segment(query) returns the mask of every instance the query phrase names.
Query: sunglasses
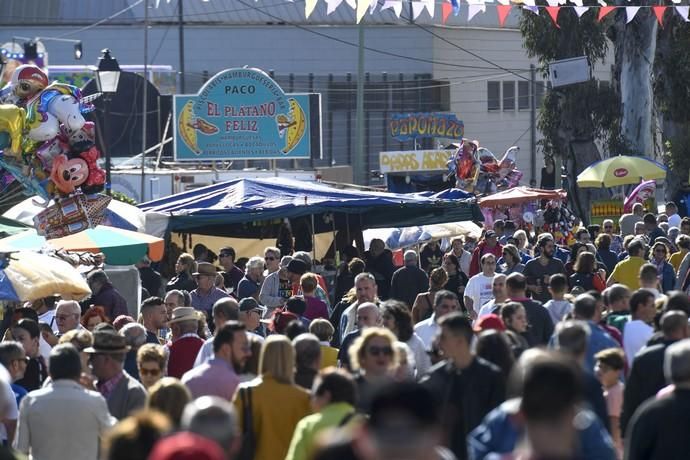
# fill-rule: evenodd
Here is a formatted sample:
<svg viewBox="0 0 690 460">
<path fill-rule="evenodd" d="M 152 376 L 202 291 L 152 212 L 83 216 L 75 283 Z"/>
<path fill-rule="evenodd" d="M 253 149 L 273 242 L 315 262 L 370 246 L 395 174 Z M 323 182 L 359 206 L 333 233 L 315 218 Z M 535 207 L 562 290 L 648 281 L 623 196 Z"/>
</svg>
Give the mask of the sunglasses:
<svg viewBox="0 0 690 460">
<path fill-rule="evenodd" d="M 393 349 L 389 346 L 377 347 L 379 346 L 370 346 L 367 351 L 370 355 L 375 356 L 385 355 L 386 356 L 392 356 L 393 354 Z"/>
<path fill-rule="evenodd" d="M 142 368 L 139 370 L 139 374 L 143 376 L 150 376 L 154 377 L 160 375 L 162 370 L 158 369 L 150 369 Z"/>
<path fill-rule="evenodd" d="M 657 249 L 656 251 L 655 249 L 655 253 L 661 253 L 666 254 L 666 250 L 661 249 Z"/>
</svg>

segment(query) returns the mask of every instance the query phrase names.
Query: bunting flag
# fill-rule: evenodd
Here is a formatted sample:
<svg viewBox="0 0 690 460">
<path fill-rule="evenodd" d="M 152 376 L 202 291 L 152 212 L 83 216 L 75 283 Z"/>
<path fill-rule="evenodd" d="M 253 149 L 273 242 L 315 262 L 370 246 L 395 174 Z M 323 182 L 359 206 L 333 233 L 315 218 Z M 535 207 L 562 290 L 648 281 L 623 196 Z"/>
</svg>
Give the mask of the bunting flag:
<svg viewBox="0 0 690 460">
<path fill-rule="evenodd" d="M 547 0 L 547 5 L 548 3 L 549 7 L 555 7 L 559 6 L 559 0 Z"/>
<path fill-rule="evenodd" d="M 610 6 L 603 6 L 599 9 L 598 20 L 600 22 L 601 22 L 603 18 L 611 12 L 616 9 L 616 7 Z"/>
<path fill-rule="evenodd" d="M 314 10 L 317 4 L 317 0 L 305 0 L 305 17 L 307 20 Z"/>
<path fill-rule="evenodd" d="M 458 0 L 450 0 L 452 7 L 454 16 L 457 16 L 459 13 L 459 7 Z"/>
<path fill-rule="evenodd" d="M 359 24 L 365 15 L 370 5 L 370 1 L 368 0 L 357 0 L 356 7 L 356 23 Z"/>
<path fill-rule="evenodd" d="M 511 8 L 512 8 L 511 5 L 497 5 L 497 10 L 499 22 L 500 27 L 504 27 L 505 22 L 507 17 L 510 12 Z"/>
<path fill-rule="evenodd" d="M 387 9 L 392 9 L 397 17 L 399 18 L 402 12 L 402 0 L 386 0 L 382 6 L 381 7 L 381 11 Z"/>
<path fill-rule="evenodd" d="M 484 4 L 469 4 L 468 7 L 468 17 L 467 22 L 471 21 L 476 14 L 480 12 L 482 12 L 482 13 L 486 11 L 486 5 Z"/>
<path fill-rule="evenodd" d="M 659 26 L 663 28 L 663 17 L 665 13 L 667 7 L 665 6 L 653 6 L 652 9 L 656 17 L 659 24 Z"/>
<path fill-rule="evenodd" d="M 327 15 L 329 15 L 333 13 L 342 2 L 342 0 L 325 0 L 327 5 Z"/>
<path fill-rule="evenodd" d="M 453 10 L 453 5 L 447 2 L 443 2 L 441 6 L 442 6 L 442 24 L 445 25 L 448 17 Z"/>
<path fill-rule="evenodd" d="M 689 21 L 688 16 L 689 16 L 690 8 L 689 6 L 676 6 L 675 9 L 678 14 L 687 22 Z"/>
<path fill-rule="evenodd" d="M 583 14 L 587 12 L 589 9 L 589 7 L 579 6 L 572 7 L 575 11 L 579 19 L 580 18 L 581 18 Z"/>
<path fill-rule="evenodd" d="M 626 15 L 626 24 L 629 24 L 634 18 L 640 9 L 642 7 L 636 6 L 627 6 L 629 7 L 625 7 Z"/>
<path fill-rule="evenodd" d="M 526 5 L 528 6 L 523 6 L 523 9 L 531 12 L 538 15 L 538 7 L 534 5 L 530 6 Z"/>
<path fill-rule="evenodd" d="M 561 28 L 558 24 L 558 14 L 560 10 L 560 6 L 552 7 L 554 6 L 550 6 L 548 7 L 544 7 L 551 18 L 554 24 L 557 28 Z"/>
<path fill-rule="evenodd" d="M 425 8 L 429 13 L 433 19 L 435 12 L 435 0 L 420 0 L 418 1 L 412 2 L 413 19 L 416 20 Z"/>
</svg>

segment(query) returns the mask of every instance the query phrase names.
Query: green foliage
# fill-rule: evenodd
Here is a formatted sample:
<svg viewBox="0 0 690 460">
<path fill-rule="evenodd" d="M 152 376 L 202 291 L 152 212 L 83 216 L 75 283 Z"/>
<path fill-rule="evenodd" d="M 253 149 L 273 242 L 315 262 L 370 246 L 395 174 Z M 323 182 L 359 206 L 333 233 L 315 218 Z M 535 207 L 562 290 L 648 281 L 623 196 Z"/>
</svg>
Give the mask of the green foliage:
<svg viewBox="0 0 690 460">
<path fill-rule="evenodd" d="M 566 155 L 568 142 L 589 139 L 603 140 L 606 150 L 624 153 L 620 133 L 620 98 L 613 85 L 601 84 L 595 80 L 547 91 L 539 111 L 538 128 L 543 136 L 540 145 L 545 155 Z M 597 21 L 596 14 L 589 12 L 579 19 L 571 8 L 563 8 L 558 17 L 560 28 L 556 28 L 544 9 L 540 9 L 542 14 L 538 15 L 525 11 L 520 20 L 520 28 L 527 53 L 531 57 L 536 57 L 540 65 L 540 70 L 545 77 L 548 73 L 548 62 L 582 56 L 586 56 L 592 65 L 603 61 L 608 50 L 608 44 L 606 36 L 606 21 L 602 24 Z M 598 4 L 595 2 L 585 2 L 585 6 Z"/>
<path fill-rule="evenodd" d="M 665 28 L 660 31 L 657 52 L 655 59 L 655 72 L 656 76 L 654 88 L 657 110 L 663 115 L 672 120 L 679 122 L 690 122 L 690 116 L 690 65 L 690 29 L 684 21 L 674 15 L 669 20 Z"/>
<path fill-rule="evenodd" d="M 136 206 L 137 204 L 136 200 L 120 192 L 114 191 L 112 193 L 112 198 L 118 201 L 126 203 L 132 205 Z"/>
<path fill-rule="evenodd" d="M 675 171 L 679 174 L 684 175 L 683 179 L 687 179 L 687 175 L 690 170 L 690 135 L 684 134 L 685 135 L 680 135 L 672 140 L 668 140 L 664 143 L 663 162 L 668 166 L 671 171 Z"/>
</svg>

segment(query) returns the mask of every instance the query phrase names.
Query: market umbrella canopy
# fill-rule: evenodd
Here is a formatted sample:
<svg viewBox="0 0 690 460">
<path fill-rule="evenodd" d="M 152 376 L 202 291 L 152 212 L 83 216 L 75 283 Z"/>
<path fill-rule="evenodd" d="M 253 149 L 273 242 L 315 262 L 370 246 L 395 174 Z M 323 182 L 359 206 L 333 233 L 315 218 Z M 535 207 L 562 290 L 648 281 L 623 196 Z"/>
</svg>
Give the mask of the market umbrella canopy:
<svg viewBox="0 0 690 460">
<path fill-rule="evenodd" d="M 99 226 L 69 236 L 48 240 L 41 236 L 37 235 L 35 229 L 30 229 L 22 233 L 0 240 L 0 250 L 5 252 L 21 250 L 46 248 L 55 249 L 63 249 L 69 251 L 85 251 L 105 254 L 107 264 L 116 265 L 130 265 L 138 262 L 146 254 L 152 261 L 158 261 L 162 258 L 164 250 L 164 240 L 150 235 L 104 226 Z"/>
<path fill-rule="evenodd" d="M 666 179 L 667 169 L 664 165 L 645 157 L 620 155 L 608 159 L 597 162 L 591 165 L 578 175 L 577 180 L 578 187 L 589 188 L 605 188 L 623 185 L 633 184 L 637 184 L 644 180 L 658 179 Z"/>
<path fill-rule="evenodd" d="M 5 237 L 19 233 L 24 232 L 31 227 L 21 222 L 5 217 L 0 216 L 0 238 Z"/>
<path fill-rule="evenodd" d="M 50 256 L 30 251 L 23 251 L 4 255 L 7 267 L 0 269 L 0 300 L 23 301 L 30 301 L 49 296 L 58 295 L 64 299 L 72 300 L 82 300 L 89 296 L 91 292 L 87 283 L 78 270 L 66 262 Z"/>
<path fill-rule="evenodd" d="M 526 203 L 541 200 L 564 199 L 567 193 L 563 190 L 548 190 L 519 186 L 483 197 L 478 200 L 479 206 L 484 207 L 505 206 Z"/>
</svg>

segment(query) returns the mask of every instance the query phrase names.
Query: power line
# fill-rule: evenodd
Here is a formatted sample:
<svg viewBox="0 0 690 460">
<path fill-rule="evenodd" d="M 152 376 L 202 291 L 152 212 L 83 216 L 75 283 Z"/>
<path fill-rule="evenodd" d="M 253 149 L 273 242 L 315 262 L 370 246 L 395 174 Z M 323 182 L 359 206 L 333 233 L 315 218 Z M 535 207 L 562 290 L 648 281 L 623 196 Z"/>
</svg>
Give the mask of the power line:
<svg viewBox="0 0 690 460">
<path fill-rule="evenodd" d="M 75 31 L 70 31 L 52 38 L 60 38 L 76 34 L 88 30 L 113 19 L 141 4 L 145 0 L 136 0 L 136 2 L 123 9 L 115 13 L 92 24 L 82 28 Z"/>
</svg>

